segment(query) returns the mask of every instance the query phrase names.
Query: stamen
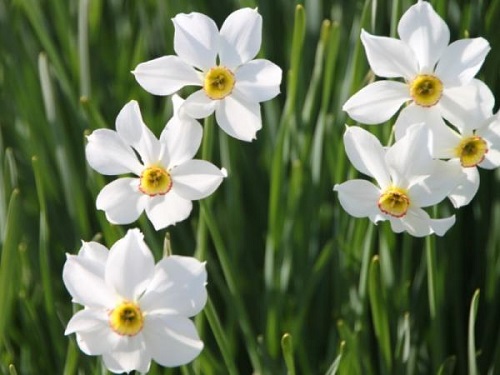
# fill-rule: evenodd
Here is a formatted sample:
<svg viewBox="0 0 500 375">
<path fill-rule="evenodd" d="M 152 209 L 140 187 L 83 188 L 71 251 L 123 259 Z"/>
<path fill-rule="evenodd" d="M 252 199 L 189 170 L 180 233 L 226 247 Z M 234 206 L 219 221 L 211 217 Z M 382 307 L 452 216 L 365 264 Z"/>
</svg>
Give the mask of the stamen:
<svg viewBox="0 0 500 375">
<path fill-rule="evenodd" d="M 172 182 L 170 174 L 163 168 L 158 166 L 152 166 L 145 169 L 142 173 L 140 179 L 140 183 L 139 188 L 141 192 L 150 196 L 161 195 L 168 193 L 172 186 Z"/>
<path fill-rule="evenodd" d="M 109 313 L 109 323 L 112 329 L 117 333 L 121 335 L 130 336 L 134 336 L 142 330 L 144 319 L 142 312 L 140 308 L 136 303 L 128 301 L 124 301 Z"/>
<path fill-rule="evenodd" d="M 471 136 L 463 139 L 460 143 L 455 149 L 455 154 L 460 160 L 462 167 L 474 167 L 481 163 L 484 159 L 485 155 L 488 151 L 488 147 L 485 140 L 478 136 Z"/>
<path fill-rule="evenodd" d="M 416 104 L 425 107 L 430 107 L 438 103 L 442 95 L 443 89 L 443 85 L 440 79 L 432 75 L 418 75 L 410 84 L 410 94 Z"/>
<path fill-rule="evenodd" d="M 406 213 L 410 205 L 410 201 L 408 196 L 406 190 L 396 187 L 388 187 L 381 195 L 378 201 L 378 206 L 380 210 L 386 214 L 390 215 L 397 218 L 403 217 Z"/>
<path fill-rule="evenodd" d="M 235 82 L 234 74 L 227 68 L 223 66 L 217 66 L 210 69 L 205 76 L 203 88 L 205 92 L 208 97 L 214 100 L 218 100 L 222 99 L 231 93 L 234 86 Z"/>
</svg>

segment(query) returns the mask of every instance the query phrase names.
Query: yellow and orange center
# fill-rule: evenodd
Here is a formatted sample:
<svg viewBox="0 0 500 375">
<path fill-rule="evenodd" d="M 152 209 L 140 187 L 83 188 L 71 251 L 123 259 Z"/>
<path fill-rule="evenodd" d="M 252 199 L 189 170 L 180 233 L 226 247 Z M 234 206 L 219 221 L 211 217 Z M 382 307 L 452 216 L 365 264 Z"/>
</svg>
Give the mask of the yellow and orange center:
<svg viewBox="0 0 500 375">
<path fill-rule="evenodd" d="M 150 166 L 143 171 L 140 177 L 140 183 L 139 187 L 140 191 L 146 194 L 151 196 L 162 195 L 166 194 L 171 189 L 172 185 L 172 180 L 170 175 L 164 168 L 157 166 Z"/>
<path fill-rule="evenodd" d="M 462 167 L 475 167 L 484 160 L 485 155 L 488 151 L 488 146 L 485 140 L 478 136 L 471 136 L 463 139 L 460 143 L 455 149 L 455 154 L 460 160 Z"/>
<path fill-rule="evenodd" d="M 443 85 L 440 79 L 432 75 L 423 74 L 417 76 L 410 84 L 410 94 L 414 102 L 418 105 L 425 107 L 429 107 L 433 106 L 438 103 L 442 95 L 443 89 Z"/>
<path fill-rule="evenodd" d="M 124 301 L 109 312 L 109 323 L 113 331 L 121 335 L 128 336 L 133 336 L 140 332 L 144 323 L 144 318 L 141 309 L 136 303 L 128 301 Z"/>
<path fill-rule="evenodd" d="M 380 196 L 378 202 L 378 206 L 380 210 L 386 214 L 390 215 L 397 218 L 403 217 L 406 213 L 410 205 L 410 200 L 407 194 L 406 190 L 396 187 L 388 187 Z"/>
<path fill-rule="evenodd" d="M 223 66 L 217 66 L 210 69 L 206 74 L 204 80 L 203 88 L 205 92 L 208 97 L 214 100 L 218 100 L 222 99 L 231 93 L 234 86 L 235 82 L 234 74 L 227 68 Z"/>
</svg>

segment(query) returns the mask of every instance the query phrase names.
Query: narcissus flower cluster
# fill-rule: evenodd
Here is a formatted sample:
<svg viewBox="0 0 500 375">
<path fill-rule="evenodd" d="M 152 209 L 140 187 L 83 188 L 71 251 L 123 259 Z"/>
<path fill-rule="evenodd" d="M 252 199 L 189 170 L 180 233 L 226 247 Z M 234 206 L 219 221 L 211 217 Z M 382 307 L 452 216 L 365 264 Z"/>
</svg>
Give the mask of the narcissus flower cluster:
<svg viewBox="0 0 500 375">
<path fill-rule="evenodd" d="M 479 174 L 476 167 L 491 169 L 500 166 L 500 122 L 497 115 L 493 115 L 494 97 L 486 84 L 475 78 L 491 48 L 484 38 L 461 39 L 450 43 L 450 33 L 448 27 L 428 2 L 420 0 L 404 13 L 398 24 L 399 39 L 372 35 L 364 30 L 361 31 L 361 39 L 371 68 L 375 75 L 391 79 L 373 82 L 349 98 L 343 108 L 352 119 L 367 124 L 384 123 L 397 113 L 394 131 L 396 142 L 386 150 L 371 134 L 357 127 L 348 128 L 344 137 L 346 151 L 350 160 L 359 171 L 374 178 L 379 186 L 373 188 L 367 180 L 352 180 L 334 187 L 345 210 L 355 217 L 368 217 L 374 222 L 389 220 L 395 233 L 405 231 L 415 236 L 423 236 L 433 233 L 444 235 L 454 222 L 454 217 L 443 219 L 432 219 L 420 208 L 436 204 L 448 197 L 456 209 L 469 203 L 479 189 Z"/>
</svg>

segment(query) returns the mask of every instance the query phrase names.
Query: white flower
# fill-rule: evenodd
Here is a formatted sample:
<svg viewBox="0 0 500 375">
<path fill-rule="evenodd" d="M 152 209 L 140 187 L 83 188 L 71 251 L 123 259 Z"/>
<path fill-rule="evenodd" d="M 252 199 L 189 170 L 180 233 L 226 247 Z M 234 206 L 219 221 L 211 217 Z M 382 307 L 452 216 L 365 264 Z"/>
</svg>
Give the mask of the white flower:
<svg viewBox="0 0 500 375">
<path fill-rule="evenodd" d="M 63 280 L 75 303 L 82 304 L 85 308 L 75 313 L 68 323 L 65 335 L 76 333 L 77 342 L 81 350 L 88 355 L 102 355 L 105 366 L 114 373 L 129 372 L 135 370 L 146 373 L 149 369 L 151 359 L 164 366 L 172 367 L 186 364 L 198 356 L 203 347 L 193 322 L 189 318 L 201 311 L 207 301 L 205 264 L 191 257 L 171 256 L 164 258 L 155 265 L 151 252 L 144 242 L 142 233 L 137 229 L 133 229 L 113 245 L 109 251 L 103 246 L 94 242 L 84 243 L 78 255 L 68 255 L 63 270 Z"/>
<path fill-rule="evenodd" d="M 265 59 L 254 59 L 260 49 L 261 41 L 262 18 L 256 9 L 244 8 L 234 12 L 228 16 L 219 32 L 217 26 L 213 20 L 201 13 L 179 14 L 173 19 L 175 29 L 174 40 L 174 49 L 177 55 L 164 56 L 138 65 L 133 72 L 139 84 L 150 93 L 157 95 L 170 95 L 188 85 L 202 86 L 201 90 L 197 91 L 188 97 L 184 105 L 187 113 L 194 118 L 204 118 L 214 112 L 218 124 L 227 134 L 240 140 L 249 141 L 255 139 L 256 133 L 262 126 L 259 103 L 273 98 L 278 94 L 282 76 L 282 71 L 278 66 Z"/>
<path fill-rule="evenodd" d="M 200 145 L 202 136 L 202 128 L 198 122 L 182 114 L 179 109 L 183 100 L 174 95 L 174 116 L 167 124 L 158 140 L 143 122 L 138 103 L 133 100 L 123 107 L 116 120 L 116 131 L 105 129 L 95 130 L 88 138 L 86 149 L 86 156 L 90 166 L 101 174 L 110 175 L 132 173 L 139 177 L 124 177 L 111 182 L 102 189 L 97 198 L 96 204 L 97 208 L 105 211 L 107 219 L 113 224 L 127 224 L 136 220 L 144 210 L 154 226 L 156 230 L 169 226 L 188 217 L 192 209 L 192 201 L 204 198 L 214 192 L 226 175 L 225 171 L 204 160 L 192 160 Z"/>
<path fill-rule="evenodd" d="M 428 113 L 425 120 L 432 137 L 431 153 L 434 158 L 458 161 L 462 168 L 464 173 L 464 180 L 450 193 L 449 198 L 456 209 L 466 205 L 472 200 L 478 190 L 480 182 L 478 167 L 489 169 L 497 168 L 500 164 L 500 119 L 498 114 L 493 115 L 494 98 L 491 92 L 483 82 L 476 81 L 483 103 L 489 103 L 489 113 L 481 120 L 475 123 L 458 122 L 454 129 L 446 125 L 442 118 L 434 113 Z M 398 117 L 396 129 L 396 139 L 402 136 L 414 122 L 414 110 L 410 110 Z"/>
<path fill-rule="evenodd" d="M 347 156 L 356 169 L 366 175 L 373 177 L 379 186 L 365 180 L 351 180 L 334 186 L 334 190 L 338 192 L 341 205 L 353 217 L 367 217 L 375 223 L 389 219 L 393 231 L 397 233 L 405 231 L 414 236 L 424 236 L 434 233 L 442 236 L 455 222 L 454 216 L 442 219 L 433 219 L 421 208 L 437 204 L 444 199 L 457 184 L 462 175 L 459 165 L 432 159 L 429 148 L 429 133 L 422 123 L 409 128 L 407 134 L 386 150 L 375 136 L 359 127 L 350 127 L 345 131 L 344 142 Z"/>
<path fill-rule="evenodd" d="M 401 39 L 375 36 L 362 30 L 361 37 L 371 69 L 378 76 L 390 78 L 403 78 L 404 82 L 385 80 L 374 82 L 353 95 L 344 105 L 343 109 L 348 112 L 350 117 L 362 123 L 375 124 L 387 121 L 396 113 L 403 103 L 411 101 L 410 105 L 404 108 L 403 112 L 415 106 L 414 116 L 421 116 L 428 111 L 434 111 L 452 123 L 463 121 L 473 123 L 482 116 L 483 109 L 471 82 L 483 63 L 486 55 L 490 49 L 489 43 L 484 38 L 462 39 L 449 44 L 449 29 L 427 1 L 419 1 L 404 13 L 398 25 L 398 32 Z M 420 118 L 415 118 L 415 122 L 421 122 Z"/>
</svg>

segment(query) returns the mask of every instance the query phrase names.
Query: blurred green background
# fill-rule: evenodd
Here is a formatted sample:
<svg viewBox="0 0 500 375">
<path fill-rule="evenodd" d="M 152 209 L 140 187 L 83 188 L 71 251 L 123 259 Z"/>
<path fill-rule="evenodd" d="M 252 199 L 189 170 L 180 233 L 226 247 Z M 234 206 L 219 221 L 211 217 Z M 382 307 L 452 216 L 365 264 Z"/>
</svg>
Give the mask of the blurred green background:
<svg viewBox="0 0 500 375">
<path fill-rule="evenodd" d="M 263 127 L 252 144 L 228 138 L 211 119 L 205 121 L 204 143 L 200 155 L 229 170 L 229 176 L 212 197 L 198 204 L 188 220 L 168 229 L 173 252 L 207 260 L 210 302 L 196 320 L 205 348 L 198 360 L 179 369 L 151 368 L 150 374 L 380 374 L 500 374 L 500 176 L 498 171 L 481 171 L 481 187 L 471 204 L 456 212 L 457 224 L 442 238 L 415 239 L 406 234 L 394 235 L 386 222 L 374 227 L 367 219 L 352 219 L 340 207 L 332 186 L 357 175 L 346 159 L 341 139 L 347 119 L 340 107 L 350 95 L 373 79 L 358 37 L 362 27 L 376 35 L 395 36 L 398 18 L 415 2 L 404 0 L 308 0 L 0 0 L 0 373 L 5 374 L 106 374 L 98 358 L 81 354 L 72 336 L 64 337 L 65 326 L 75 309 L 62 283 L 61 273 L 66 253 L 76 253 L 82 241 L 98 240 L 110 247 L 130 227 L 139 226 L 158 260 L 161 256 L 166 230 L 156 232 L 144 217 L 131 226 L 111 226 L 95 207 L 95 197 L 108 179 L 89 169 L 84 156 L 85 135 L 100 127 L 112 128 L 120 108 L 131 99 L 138 100 L 146 123 L 157 136 L 171 115 L 170 98 L 154 97 L 141 89 L 130 72 L 138 63 L 173 53 L 173 18 L 177 13 L 202 12 L 213 18 L 220 27 L 229 13 L 243 6 L 257 7 L 264 18 L 261 55 L 281 66 L 285 74 L 280 96 L 262 106 Z M 438 0 L 430 2 L 450 26 L 452 40 L 483 35 L 493 47 L 478 76 L 499 96 L 500 40 L 497 27 L 500 16 L 500 0 Z M 387 143 L 392 124 L 367 127 Z M 452 206 L 446 201 L 432 211 L 436 217 L 453 214 Z"/>
</svg>

